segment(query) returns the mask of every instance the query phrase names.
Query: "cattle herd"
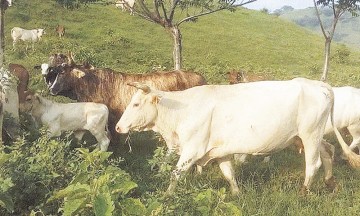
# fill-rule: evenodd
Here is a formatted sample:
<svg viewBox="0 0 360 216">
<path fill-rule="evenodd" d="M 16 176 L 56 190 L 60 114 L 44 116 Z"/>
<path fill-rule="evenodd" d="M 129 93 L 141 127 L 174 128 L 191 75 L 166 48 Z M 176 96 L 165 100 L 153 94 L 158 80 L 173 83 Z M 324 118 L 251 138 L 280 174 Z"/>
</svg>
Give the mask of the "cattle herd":
<svg viewBox="0 0 360 216">
<path fill-rule="evenodd" d="M 267 79 L 259 76 L 255 77 L 248 76 L 242 71 L 238 72 L 234 71 L 228 73 L 229 85 L 208 85 L 203 76 L 194 72 L 178 71 L 156 72 L 145 74 L 127 74 L 107 68 L 97 68 L 86 63 L 76 63 L 71 52 L 67 54 L 54 54 L 49 57 L 49 61 L 35 67 L 40 69 L 49 92 L 53 96 L 61 95 L 77 101 L 73 103 L 58 103 L 28 90 L 29 73 L 23 66 L 16 64 L 9 64 L 8 70 L 18 81 L 16 86 L 3 85 L 2 110 L 9 112 L 19 124 L 19 111 L 29 113 L 37 125 L 47 126 L 49 138 L 59 136 L 65 131 L 73 131 L 76 139 L 81 140 L 85 131 L 89 131 L 97 140 L 97 147 L 102 151 L 107 151 L 110 143 L 119 142 L 119 136 L 133 131 L 144 131 L 151 130 L 160 134 L 166 142 L 169 154 L 173 152 L 180 156 L 175 169 L 172 173 L 169 187 L 166 194 L 170 195 L 174 192 L 178 179 L 195 164 L 200 168 L 212 161 L 217 162 L 225 178 L 229 182 L 232 194 L 239 194 L 239 189 L 232 164 L 235 155 L 267 155 L 285 148 L 295 143 L 305 152 L 305 179 L 301 192 L 305 194 L 309 191 L 315 174 L 321 165 L 324 164 L 325 184 L 334 191 L 336 185 L 332 172 L 334 153 L 334 146 L 322 139 L 325 134 L 335 133 L 344 155 L 352 167 L 360 167 L 360 155 L 352 151 L 360 148 L 360 89 L 349 87 L 333 87 L 323 82 L 301 78 L 285 81 L 260 81 Z M 15 26 L 11 31 L 14 46 L 20 40 L 35 42 L 41 39 L 45 29 L 26 30 Z M 349 147 L 345 142 L 338 130 L 346 128 L 353 139 Z M 132 14 L 133 1 L 123 0 L 118 2 L 118 6 L 130 10 Z M 64 26 L 58 25 L 55 32 L 62 38 L 65 32 Z M 3 129 L 14 136 L 15 130 L 5 127 Z"/>
</svg>

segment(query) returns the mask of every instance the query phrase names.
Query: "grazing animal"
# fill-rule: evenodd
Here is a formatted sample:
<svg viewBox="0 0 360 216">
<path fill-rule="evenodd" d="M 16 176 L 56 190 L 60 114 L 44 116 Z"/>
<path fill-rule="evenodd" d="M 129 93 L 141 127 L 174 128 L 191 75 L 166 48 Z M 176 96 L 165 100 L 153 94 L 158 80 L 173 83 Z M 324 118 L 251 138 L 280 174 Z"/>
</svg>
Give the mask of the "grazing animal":
<svg viewBox="0 0 360 216">
<path fill-rule="evenodd" d="M 26 102 L 23 108 L 25 112 L 29 112 L 36 122 L 44 125 L 48 127 L 50 137 L 60 136 L 63 131 L 74 131 L 75 137 L 79 140 L 81 140 L 86 130 L 90 132 L 95 137 L 98 142 L 98 146 L 102 152 L 107 150 L 110 141 L 107 135 L 107 130 L 106 132 L 109 111 L 105 104 L 86 102 L 88 103 L 58 103 L 44 98 L 36 94 L 29 94 L 26 99 Z"/>
<path fill-rule="evenodd" d="M 132 95 L 137 90 L 127 85 L 127 83 L 136 81 L 145 82 L 154 88 L 169 91 L 183 90 L 195 86 L 207 84 L 203 76 L 193 72 L 174 71 L 168 72 L 157 72 L 146 74 L 127 74 L 119 72 L 106 68 L 101 69 L 75 64 L 71 55 L 70 60 L 67 64 L 61 64 L 55 67 L 50 67 L 45 77 L 49 90 L 52 95 L 62 95 L 81 102 L 93 102 L 102 103 L 108 106 L 110 112 L 109 117 L 109 126 L 112 137 L 116 137 L 115 125 L 123 112 L 126 106 L 130 101 Z"/>
<path fill-rule="evenodd" d="M 15 45 L 18 40 L 27 41 L 33 42 L 32 43 L 32 47 L 34 44 L 34 42 L 40 41 L 42 37 L 45 33 L 45 30 L 43 29 L 35 29 L 29 30 L 18 27 L 14 27 L 11 31 L 11 36 L 13 40 L 13 48 L 15 48 Z"/>
<path fill-rule="evenodd" d="M 352 137 L 352 141 L 350 145 L 350 149 L 355 149 L 357 146 L 359 149 L 359 155 L 360 153 L 360 89 L 355 88 L 353 87 L 347 86 L 345 87 L 333 87 L 334 94 L 335 98 L 334 107 L 334 124 L 336 128 L 341 129 L 347 129 Z M 325 129 L 325 134 L 329 134 L 334 132 L 331 124 L 330 119 L 328 119 Z"/>
<path fill-rule="evenodd" d="M 227 73 L 229 84 L 245 83 L 249 82 L 260 81 L 264 81 L 265 79 L 265 77 L 264 76 L 252 74 L 253 75 L 246 75 L 244 71 L 240 70 L 241 71 L 231 71 Z"/>
<path fill-rule="evenodd" d="M 293 143 L 294 138 L 298 137 L 303 141 L 306 167 L 305 172 L 305 180 L 301 192 L 306 193 L 310 188 L 314 175 L 323 162 L 325 170 L 325 183 L 334 190 L 335 185 L 332 174 L 332 156 L 328 150 L 329 146 L 321 142 L 326 122 L 329 114 L 333 115 L 334 96 L 331 87 L 323 82 L 298 78 L 288 81 L 268 81 L 248 83 L 233 85 L 209 85 L 194 87 L 183 91 L 169 92 L 154 90 L 146 85 L 135 83 L 131 84 L 139 89 L 133 96 L 125 111 L 116 126 L 116 132 L 121 133 L 127 133 L 132 130 L 137 131 L 152 130 L 161 134 L 165 139 L 168 145 L 178 149 L 180 156 L 175 169 L 172 173 L 170 185 L 167 191 L 168 195 L 174 192 L 178 179 L 194 164 L 203 166 L 213 159 L 218 162 L 221 170 L 229 183 L 233 194 L 237 194 L 239 190 L 235 177 L 231 162 L 232 155 L 237 153 L 258 155 L 267 154 L 281 150 Z M 336 134 L 341 146 L 351 165 L 360 167 L 360 157 L 351 151 L 335 127 Z"/>
<path fill-rule="evenodd" d="M 21 107 L 24 102 L 25 102 L 26 94 L 27 89 L 28 91 L 29 73 L 25 67 L 21 65 L 17 64 L 10 63 L 9 66 L 9 70 L 18 80 L 17 88 L 19 103 Z"/>
<path fill-rule="evenodd" d="M 116 2 L 115 5 L 117 8 L 121 8 L 122 10 L 123 11 L 128 10 L 130 11 L 130 15 L 133 15 L 134 13 L 134 8 L 135 0 L 120 0 Z"/>
<path fill-rule="evenodd" d="M 60 38 L 64 37 L 65 33 L 65 27 L 62 25 L 60 25 L 58 24 L 55 30 L 59 37 Z"/>
<path fill-rule="evenodd" d="M 1 96 L 2 106 L 3 112 L 9 114 L 9 117 L 11 117 L 13 121 L 9 122 L 9 121 L 4 122 L 5 125 L 4 130 L 11 139 L 13 139 L 18 135 L 19 129 L 19 96 L 17 90 L 17 81 L 15 76 L 7 70 L 3 68 L 1 68 L 0 78 L 1 88 Z"/>
</svg>

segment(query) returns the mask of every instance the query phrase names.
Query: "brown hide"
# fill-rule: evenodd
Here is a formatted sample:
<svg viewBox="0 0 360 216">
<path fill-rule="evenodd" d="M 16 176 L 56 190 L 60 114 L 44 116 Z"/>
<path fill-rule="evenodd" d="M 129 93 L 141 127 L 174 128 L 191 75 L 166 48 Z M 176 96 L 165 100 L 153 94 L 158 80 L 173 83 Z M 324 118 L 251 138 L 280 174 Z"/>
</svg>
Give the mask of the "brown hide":
<svg viewBox="0 0 360 216">
<path fill-rule="evenodd" d="M 65 34 L 65 27 L 62 25 L 57 25 L 56 30 L 56 32 L 60 38 L 64 36 Z"/>
<path fill-rule="evenodd" d="M 113 137 L 116 136 L 115 125 L 120 118 L 136 89 L 126 84 L 134 81 L 146 83 L 155 88 L 166 91 L 170 91 L 183 90 L 195 86 L 207 84 L 203 76 L 193 72 L 174 71 L 168 72 L 157 72 L 146 74 L 127 74 L 114 71 L 110 69 L 90 69 L 83 66 L 68 65 L 58 67 L 62 73 L 58 72 L 57 82 L 50 91 L 54 95 L 60 94 L 66 96 L 68 95 L 62 93 L 64 92 L 75 95 L 77 101 L 82 102 L 93 102 L 102 103 L 108 106 L 110 114 L 109 115 L 109 128 Z M 83 73 L 81 77 L 77 76 L 79 73 Z"/>
<path fill-rule="evenodd" d="M 247 74 L 243 71 L 231 71 L 227 73 L 229 84 L 233 84 L 250 82 L 267 80 L 267 78 L 261 75 L 251 74 Z"/>
<path fill-rule="evenodd" d="M 10 63 L 9 66 L 9 71 L 18 78 L 19 82 L 17 88 L 18 93 L 19 97 L 19 103 L 21 104 L 25 102 L 25 91 L 27 91 L 28 87 L 29 77 L 29 73 L 26 69 L 26 68 L 21 65 L 17 64 L 14 64 Z"/>
</svg>

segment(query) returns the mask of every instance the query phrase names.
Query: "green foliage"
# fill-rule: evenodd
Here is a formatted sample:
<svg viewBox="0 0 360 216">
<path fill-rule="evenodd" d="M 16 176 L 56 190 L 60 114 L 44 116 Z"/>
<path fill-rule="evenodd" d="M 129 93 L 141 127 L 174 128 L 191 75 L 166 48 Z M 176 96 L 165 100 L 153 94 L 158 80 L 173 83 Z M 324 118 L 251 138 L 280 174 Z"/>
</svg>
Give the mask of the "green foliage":
<svg viewBox="0 0 360 216">
<path fill-rule="evenodd" d="M 225 188 L 221 188 L 221 189 L 217 191 L 210 189 L 208 189 L 204 191 L 197 194 L 193 199 L 195 203 L 196 207 L 197 214 L 202 215 L 236 215 L 240 216 L 242 215 L 242 211 L 241 210 L 235 203 L 231 202 L 227 202 L 225 201 L 226 197 L 226 192 Z"/>
<path fill-rule="evenodd" d="M 4 208 L 9 212 L 13 212 L 14 210 L 14 205 L 12 197 L 9 191 L 14 185 L 10 177 L 4 177 L 4 164 L 8 161 L 10 156 L 2 151 L 5 149 L 1 148 L 0 157 L 0 207 Z"/>
<path fill-rule="evenodd" d="M 359 171 L 351 169 L 346 163 L 338 159 L 333 170 L 340 188 L 337 194 L 328 193 L 322 183 L 322 169 L 314 180 L 313 194 L 307 197 L 298 197 L 298 190 L 303 181 L 304 169 L 304 156 L 295 153 L 289 149 L 274 155 L 270 164 L 261 164 L 261 158 L 254 157 L 246 164 L 235 168 L 237 180 L 242 191 L 239 197 L 230 197 L 227 184 L 216 163 L 204 167 L 203 173 L 199 175 L 191 171 L 180 182 L 175 194 L 170 199 L 164 199 L 163 194 L 169 184 L 170 174 L 176 163 L 176 156 L 167 157 L 164 145 L 150 133 L 132 133 L 132 153 L 128 152 L 126 146 L 118 144 L 124 140 L 116 141 L 112 147 L 113 154 L 89 151 L 85 149 L 75 150 L 70 136 L 48 140 L 44 131 L 38 131 L 28 118 L 23 118 L 21 124 L 29 134 L 24 134 L 22 138 L 6 147 L 4 155 L 0 154 L 1 167 L 0 180 L 3 186 L 0 193 L 10 195 L 1 205 L 0 215 L 54 215 L 58 214 L 99 215 L 205 215 L 356 215 L 359 211 L 360 194 L 358 188 L 360 176 Z M 65 97 L 51 97 L 40 73 L 32 67 L 47 61 L 50 54 L 61 52 L 73 51 L 77 62 L 87 61 L 97 67 L 107 67 L 129 73 L 147 73 L 159 68 L 172 69 L 172 40 L 163 28 L 119 10 L 112 5 L 92 4 L 70 11 L 50 0 L 16 0 L 13 6 L 6 11 L 5 23 L 6 61 L 24 65 L 30 72 L 30 88 L 58 101 L 68 101 Z M 198 72 L 205 76 L 209 84 L 227 84 L 226 73 L 231 70 L 244 70 L 248 74 L 265 75 L 271 79 L 281 80 L 302 77 L 316 79 L 320 78 L 323 55 L 323 39 L 293 24 L 263 13 L 240 8 L 233 13 L 225 11 L 200 18 L 196 24 L 188 23 L 182 27 L 183 41 L 184 69 Z M 348 85 L 360 87 L 359 62 L 360 56 L 359 51 L 349 47 L 351 54 L 344 65 L 332 60 L 329 83 L 335 86 Z M 20 42 L 15 51 L 11 47 L 10 29 L 15 26 L 31 29 L 45 26 L 47 34 L 35 45 L 35 49 L 25 50 L 25 44 Z M 54 31 L 58 22 L 66 27 L 65 37 L 59 40 Z M 339 46 L 334 42 L 333 51 Z M 125 160 L 114 160 L 120 156 Z"/>
<path fill-rule="evenodd" d="M 92 212 L 96 215 L 101 215 L 105 216 L 113 214 L 116 206 L 124 211 L 131 211 L 126 208 L 126 203 L 133 202 L 133 200 L 126 198 L 130 191 L 137 187 L 137 184 L 132 181 L 129 175 L 114 164 L 112 165 L 107 163 L 108 160 L 111 154 L 110 152 L 103 152 L 96 150 L 91 152 L 87 149 L 80 148 L 78 151 L 77 156 L 81 162 L 77 167 L 76 174 L 70 184 L 63 189 L 57 191 L 47 200 L 50 202 L 57 200 L 63 200 L 64 204 L 63 209 L 64 215 L 73 215 L 79 213 Z M 136 204 L 145 208 L 140 202 L 136 202 Z M 124 202 L 124 207 L 120 204 Z M 137 207 L 134 211 L 139 209 Z M 121 201 L 119 206 L 119 201 Z"/>
<path fill-rule="evenodd" d="M 342 45 L 337 48 L 332 56 L 332 60 L 337 63 L 340 64 L 345 64 L 349 62 L 350 60 L 350 56 L 351 52 L 349 48 L 344 45 Z"/>
<path fill-rule="evenodd" d="M 26 139 L 27 135 L 25 135 L 14 142 L 10 146 L 6 146 L 5 151 L 6 153 L 1 154 L 1 158 L 7 158 L 6 163 L 2 164 L 2 170 L 1 172 L 4 179 L 10 179 L 14 187 L 8 188 L 8 192 L 14 200 L 14 211 L 17 212 L 29 206 L 29 210 L 39 208 L 47 209 L 52 207 L 44 205 L 46 199 L 55 188 L 62 187 L 67 184 L 72 173 L 71 168 L 72 167 L 64 166 L 64 161 L 72 162 L 73 158 L 72 158 L 73 155 L 69 149 L 70 142 L 67 140 L 50 140 L 44 135 L 46 131 L 43 131 L 41 137 L 29 143 Z"/>
</svg>

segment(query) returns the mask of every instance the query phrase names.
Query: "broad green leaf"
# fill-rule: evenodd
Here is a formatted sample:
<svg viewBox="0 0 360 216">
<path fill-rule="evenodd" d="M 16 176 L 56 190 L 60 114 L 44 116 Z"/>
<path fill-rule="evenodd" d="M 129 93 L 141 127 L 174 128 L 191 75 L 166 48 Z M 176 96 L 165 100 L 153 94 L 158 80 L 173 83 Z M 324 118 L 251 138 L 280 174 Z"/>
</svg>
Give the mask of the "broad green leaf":
<svg viewBox="0 0 360 216">
<path fill-rule="evenodd" d="M 139 199 L 128 198 L 121 201 L 120 204 L 122 211 L 123 215 L 145 215 L 146 211 L 146 207 L 143 205 Z"/>
<path fill-rule="evenodd" d="M 82 208 L 84 208 L 86 205 L 86 198 L 81 198 L 79 199 L 69 199 L 65 201 L 64 206 L 64 216 L 70 216 L 72 215 Z"/>
<path fill-rule="evenodd" d="M 112 192 L 112 194 L 117 193 L 122 193 L 124 195 L 128 194 L 130 190 L 131 190 L 137 187 L 137 184 L 135 182 L 128 180 L 130 181 L 126 181 L 126 180 L 122 182 L 118 182 L 111 186 Z"/>
<path fill-rule="evenodd" d="M 153 201 L 155 202 L 151 202 L 148 206 L 147 210 L 147 214 L 145 215 L 159 215 L 163 208 L 163 204 L 157 201 Z"/>
<path fill-rule="evenodd" d="M 70 197 L 73 195 L 79 194 L 80 193 L 84 193 L 86 194 L 90 192 L 90 186 L 85 184 L 75 183 L 77 184 L 72 184 L 65 188 L 59 191 L 55 192 L 53 196 L 52 196 L 46 201 L 49 202 L 50 202 L 57 199 L 61 199 L 66 197 Z"/>
<path fill-rule="evenodd" d="M 93 204 L 95 215 L 98 216 L 112 216 L 112 213 L 114 210 L 115 209 L 114 204 L 109 193 L 101 193 L 96 196 L 94 200 L 94 206 Z"/>
</svg>

